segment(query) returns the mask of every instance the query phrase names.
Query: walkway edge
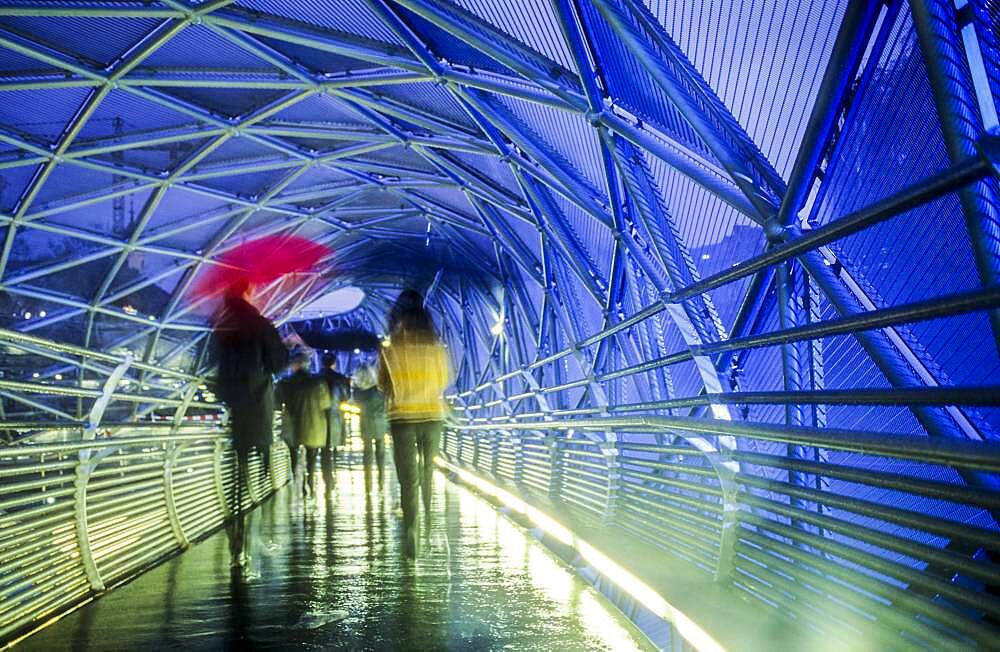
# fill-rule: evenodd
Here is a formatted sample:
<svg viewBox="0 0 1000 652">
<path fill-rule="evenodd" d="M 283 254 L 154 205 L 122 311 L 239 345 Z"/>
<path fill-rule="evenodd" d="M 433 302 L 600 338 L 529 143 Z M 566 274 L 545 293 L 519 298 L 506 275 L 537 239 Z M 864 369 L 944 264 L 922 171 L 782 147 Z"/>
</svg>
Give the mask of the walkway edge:
<svg viewBox="0 0 1000 652">
<path fill-rule="evenodd" d="M 477 490 L 480 494 L 492 499 L 537 527 L 556 541 L 574 552 L 596 572 L 614 584 L 650 612 L 679 634 L 691 646 L 700 652 L 724 652 L 725 648 L 697 623 L 651 588 L 609 557 L 575 534 L 556 519 L 518 497 L 479 476 L 438 457 L 434 459 L 440 468 L 463 483 Z M 625 613 L 648 637 L 649 632 L 636 622 L 632 614 Z M 552 547 L 551 542 L 543 541 L 545 545 Z"/>
</svg>

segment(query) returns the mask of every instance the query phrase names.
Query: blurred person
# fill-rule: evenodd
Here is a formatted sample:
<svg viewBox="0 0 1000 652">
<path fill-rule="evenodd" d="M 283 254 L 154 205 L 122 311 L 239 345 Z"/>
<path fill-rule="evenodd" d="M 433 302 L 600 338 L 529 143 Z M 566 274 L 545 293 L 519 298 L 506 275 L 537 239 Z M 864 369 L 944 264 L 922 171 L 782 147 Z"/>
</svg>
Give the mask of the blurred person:
<svg viewBox="0 0 1000 652">
<path fill-rule="evenodd" d="M 346 442 L 347 430 L 344 417 L 340 407 L 342 402 L 348 400 L 350 393 L 350 380 L 345 376 L 336 371 L 336 356 L 331 353 L 325 353 L 322 359 L 322 374 L 331 397 L 331 405 L 328 416 L 328 425 L 327 444 L 323 451 L 322 461 L 325 481 L 329 490 L 333 484 L 338 448 Z"/>
<path fill-rule="evenodd" d="M 414 290 L 403 290 L 390 312 L 388 320 L 389 345 L 381 348 L 378 374 L 379 384 L 387 399 L 388 417 L 393 443 L 393 455 L 400 487 L 404 524 L 404 554 L 413 559 L 417 554 L 417 513 L 419 506 L 418 494 L 422 493 L 425 510 L 430 513 L 434 459 L 439 451 L 445 410 L 443 392 L 451 380 L 445 347 L 438 336 L 429 312 L 424 308 L 422 295 Z"/>
<path fill-rule="evenodd" d="M 361 433 L 363 444 L 363 462 L 365 473 L 366 484 L 370 484 L 373 455 L 373 448 L 379 483 L 381 485 L 384 473 L 384 440 L 388 427 L 385 396 L 378 386 L 378 373 L 376 365 L 365 365 L 356 371 L 352 380 L 354 388 L 354 400 L 361 408 Z"/>
<path fill-rule="evenodd" d="M 314 493 L 314 475 L 320 451 L 326 447 L 328 434 L 328 413 L 331 403 L 330 393 L 323 378 L 310 372 L 311 356 L 306 350 L 299 350 L 293 356 L 291 363 L 291 375 L 280 382 L 278 391 L 283 410 L 283 420 L 288 422 L 291 436 L 297 450 L 300 446 L 305 448 L 303 496 L 308 496 Z"/>
<path fill-rule="evenodd" d="M 264 469 L 269 472 L 269 454 L 273 439 L 273 418 L 275 406 L 273 376 L 284 368 L 287 361 L 287 351 L 276 329 L 249 301 L 250 282 L 237 280 L 228 287 L 220 309 L 215 316 L 212 339 L 212 349 L 217 368 L 215 393 L 228 409 L 232 441 L 237 461 L 237 478 L 233 485 L 231 500 L 233 512 L 230 530 L 230 547 L 234 567 L 245 567 L 249 562 L 249 555 L 246 551 L 246 525 L 243 507 L 243 496 L 248 480 L 249 456 L 254 449 L 262 456 Z"/>
</svg>

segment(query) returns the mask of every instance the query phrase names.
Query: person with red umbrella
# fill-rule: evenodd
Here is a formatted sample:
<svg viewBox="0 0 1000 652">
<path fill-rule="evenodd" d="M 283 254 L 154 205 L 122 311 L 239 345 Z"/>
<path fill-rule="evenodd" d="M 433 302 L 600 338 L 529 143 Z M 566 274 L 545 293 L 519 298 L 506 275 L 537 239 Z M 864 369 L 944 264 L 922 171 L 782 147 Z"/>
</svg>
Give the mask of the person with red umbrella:
<svg viewBox="0 0 1000 652">
<path fill-rule="evenodd" d="M 290 273 L 308 270 L 327 253 L 326 248 L 303 238 L 291 237 L 268 237 L 246 243 L 225 253 L 195 287 L 194 296 L 198 300 L 212 299 L 222 294 L 222 302 L 214 317 L 212 347 L 217 367 L 216 394 L 228 408 L 232 442 L 237 458 L 237 476 L 231 500 L 233 515 L 230 528 L 230 542 L 233 566 L 241 569 L 248 564 L 246 519 L 242 507 L 250 453 L 255 450 L 263 457 L 265 470 L 269 468 L 269 451 L 274 439 L 273 418 L 275 408 L 274 375 L 282 371 L 288 363 L 288 351 L 275 327 L 249 300 L 251 288 L 256 284 L 268 283 Z"/>
<path fill-rule="evenodd" d="M 255 450 L 262 456 L 265 469 L 269 468 L 269 452 L 273 437 L 273 416 L 275 406 L 273 376 L 287 365 L 288 353 L 276 329 L 247 299 L 249 282 L 236 282 L 227 291 L 213 331 L 213 343 L 218 369 L 216 380 L 216 394 L 228 408 L 232 442 L 237 458 L 237 477 L 232 489 L 231 506 L 233 513 L 230 530 L 230 546 L 234 567 L 245 567 L 250 561 L 246 551 L 246 524 L 242 506 L 250 454 Z"/>
</svg>

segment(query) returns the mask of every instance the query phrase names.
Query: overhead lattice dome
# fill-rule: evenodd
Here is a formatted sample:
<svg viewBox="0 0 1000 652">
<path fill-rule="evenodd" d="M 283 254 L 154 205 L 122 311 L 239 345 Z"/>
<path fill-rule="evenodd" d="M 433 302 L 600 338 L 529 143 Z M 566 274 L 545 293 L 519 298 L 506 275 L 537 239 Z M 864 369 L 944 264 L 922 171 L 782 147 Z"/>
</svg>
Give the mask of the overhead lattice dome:
<svg viewBox="0 0 1000 652">
<path fill-rule="evenodd" d="M 226 251 L 260 235 L 295 234 L 323 243 L 333 251 L 316 274 L 264 289 L 266 313 L 280 323 L 324 315 L 322 298 L 341 288 L 358 288 L 355 318 L 377 334 L 396 293 L 409 286 L 423 290 L 457 366 L 452 400 L 462 420 L 444 448 L 449 459 L 536 493 L 552 493 L 764 601 L 804 623 L 831 604 L 830 627 L 859 627 L 850 614 L 923 642 L 930 633 L 979 641 L 997 617 L 996 539 L 1000 354 L 1000 206 L 993 168 L 1000 74 L 993 8 L 984 0 L 841 1 L 473 0 L 4 1 L 0 1 L 0 338 L 3 342 L 2 408 L 12 439 L 81 427 L 109 378 L 145 398 L 110 402 L 108 424 L 213 407 L 198 388 L 206 373 L 207 316 L 189 301 L 191 285 Z M 561 470 L 539 478 L 521 472 L 555 436 Z M 885 614 L 887 605 L 922 623 L 911 631 Z M 816 577 L 839 588 L 814 593 Z"/>
</svg>

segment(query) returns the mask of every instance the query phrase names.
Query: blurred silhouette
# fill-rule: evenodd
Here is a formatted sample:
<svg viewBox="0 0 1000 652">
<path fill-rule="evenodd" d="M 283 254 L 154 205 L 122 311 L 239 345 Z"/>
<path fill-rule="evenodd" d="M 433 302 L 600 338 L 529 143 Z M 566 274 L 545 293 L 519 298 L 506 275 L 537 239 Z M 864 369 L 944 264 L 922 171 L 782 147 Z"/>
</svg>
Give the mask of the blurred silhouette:
<svg viewBox="0 0 1000 652">
<path fill-rule="evenodd" d="M 363 442 L 363 458 L 366 486 L 370 486 L 373 455 L 373 447 L 379 482 L 381 486 L 384 473 L 384 457 L 385 435 L 388 429 L 386 411 L 385 396 L 378 386 L 378 371 L 374 365 L 359 367 L 353 376 L 354 400 L 361 409 L 361 435 Z"/>
<path fill-rule="evenodd" d="M 279 398 L 283 408 L 283 418 L 288 424 L 296 455 L 300 446 L 304 447 L 306 452 L 305 460 L 303 494 L 311 495 L 315 490 L 314 476 L 317 459 L 321 450 L 326 448 L 328 439 L 328 419 L 331 402 L 330 393 L 323 378 L 310 373 L 311 356 L 307 351 L 299 350 L 293 356 L 291 365 L 293 374 L 279 383 Z"/>
<path fill-rule="evenodd" d="M 328 417 L 328 425 L 327 442 L 323 452 L 322 461 L 325 481 L 328 489 L 332 487 L 338 447 L 346 443 L 347 433 L 343 415 L 340 408 L 341 403 L 349 398 L 350 390 L 350 382 L 348 378 L 336 371 L 336 357 L 332 354 L 326 353 L 322 359 L 322 369 L 321 373 L 330 394 L 331 402 Z"/>
<path fill-rule="evenodd" d="M 264 469 L 268 469 L 269 452 L 273 437 L 274 392 L 272 377 L 286 365 L 287 352 L 276 329 L 248 300 L 249 282 L 242 280 L 233 283 L 226 292 L 222 306 L 215 319 L 212 341 L 214 355 L 217 365 L 216 394 L 228 408 L 232 440 L 237 460 L 237 478 L 233 485 L 231 500 L 233 515 L 230 525 L 230 542 L 233 566 L 245 566 L 249 559 L 245 552 L 246 523 L 243 507 L 243 495 L 246 487 L 250 452 L 255 450 L 262 456 Z"/>
<path fill-rule="evenodd" d="M 378 374 L 379 384 L 386 396 L 395 464 L 400 486 L 404 523 L 404 555 L 413 559 L 418 553 L 417 511 L 419 507 L 418 494 L 422 493 L 425 509 L 430 514 L 434 460 L 439 450 L 445 410 L 443 393 L 450 381 L 450 372 L 445 348 L 437 334 L 432 318 L 423 305 L 423 296 L 415 290 L 403 290 L 390 312 L 388 320 L 389 344 L 381 349 Z"/>
</svg>

